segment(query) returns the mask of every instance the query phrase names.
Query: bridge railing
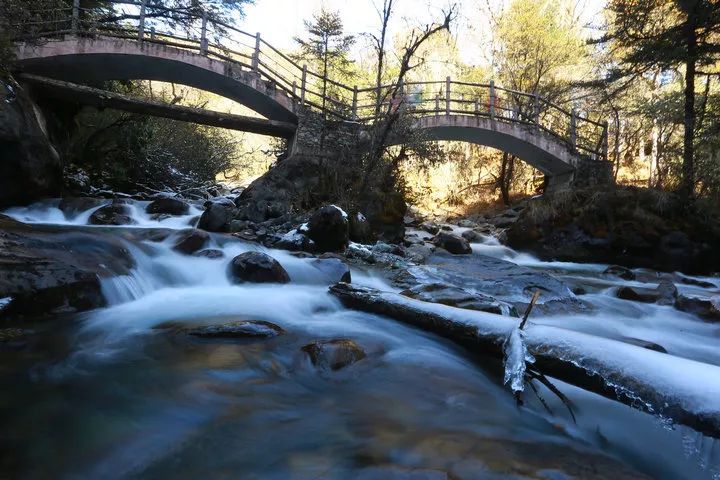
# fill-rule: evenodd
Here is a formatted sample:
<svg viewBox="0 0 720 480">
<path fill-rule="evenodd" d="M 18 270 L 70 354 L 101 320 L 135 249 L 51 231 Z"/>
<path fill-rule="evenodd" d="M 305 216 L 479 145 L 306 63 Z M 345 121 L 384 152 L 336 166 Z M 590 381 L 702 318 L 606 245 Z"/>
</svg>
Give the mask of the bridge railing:
<svg viewBox="0 0 720 480">
<path fill-rule="evenodd" d="M 292 103 L 295 110 L 305 106 L 337 119 L 370 123 L 399 108 L 415 116 L 460 115 L 518 124 L 549 134 L 579 153 L 595 159 L 607 159 L 607 123 L 595 120 L 572 109 L 566 109 L 536 94 L 505 89 L 492 83 L 482 84 L 447 79 L 421 82 L 409 81 L 402 85 L 385 85 L 360 88 L 356 86 L 351 87 L 315 72 L 299 59 L 279 50 L 265 41 L 259 33 L 246 32 L 234 26 L 214 19 L 198 8 L 184 10 L 170 9 L 150 0 L 110 0 L 111 7 L 100 11 L 81 8 L 79 0 L 73 0 L 73 7 L 41 11 L 17 30 L 17 39 L 40 39 L 68 35 L 90 36 L 101 35 L 135 40 L 141 43 L 157 43 L 191 51 L 227 62 L 230 75 L 255 75 L 271 90 L 282 92 Z"/>
</svg>

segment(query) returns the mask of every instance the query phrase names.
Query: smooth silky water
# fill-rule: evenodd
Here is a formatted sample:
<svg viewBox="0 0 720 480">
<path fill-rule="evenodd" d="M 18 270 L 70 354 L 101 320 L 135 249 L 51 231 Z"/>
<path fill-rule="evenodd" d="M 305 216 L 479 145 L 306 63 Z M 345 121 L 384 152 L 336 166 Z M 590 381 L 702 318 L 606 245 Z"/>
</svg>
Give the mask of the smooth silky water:
<svg viewBox="0 0 720 480">
<path fill-rule="evenodd" d="M 711 439 L 561 382 L 556 383 L 574 404 L 578 424 L 573 423 L 562 404 L 545 390 L 543 395 L 555 414 L 550 416 L 529 393 L 524 407 L 518 407 L 508 389 L 501 385 L 502 364 L 460 349 L 442 339 L 382 317 L 348 310 L 327 293 L 327 285 L 308 259 L 213 235 L 211 247 L 224 251 L 224 259 L 185 256 L 172 251 L 173 236 L 162 242 L 126 241 L 137 265 L 131 275 L 103 281 L 109 307 L 38 324 L 31 349 L 0 350 L 1 416 L 2 420 L 0 478 L 291 479 L 394 479 L 607 478 L 720 479 L 720 450 Z M 636 283 L 601 277 L 604 266 L 546 262 L 512 250 L 487 237 L 472 250 L 551 273 L 572 284 L 586 285 L 589 293 L 581 297 L 591 308 L 581 314 L 531 317 L 535 324 L 556 325 L 610 338 L 634 337 L 660 344 L 671 354 L 720 366 L 719 327 L 670 308 L 619 300 L 611 294 L 619 285 Z M 247 250 L 264 250 L 283 264 L 293 281 L 286 285 L 232 285 L 225 275 L 229 260 Z M 236 319 L 266 320 L 282 327 L 287 333 L 271 339 L 222 341 L 193 339 L 171 327 L 216 323 Z M 364 348 L 368 357 L 342 370 L 327 373 L 314 367 L 300 347 L 316 339 L 351 338 Z M 52 202 L 5 212 L 23 222 L 84 226 L 93 209 L 67 219 Z M 136 228 L 185 228 L 198 212 L 157 222 L 144 215 L 144 203 L 135 207 Z M 378 271 L 353 269 L 353 282 L 394 290 Z M 699 293 L 699 287 L 679 285 L 681 292 Z"/>
</svg>

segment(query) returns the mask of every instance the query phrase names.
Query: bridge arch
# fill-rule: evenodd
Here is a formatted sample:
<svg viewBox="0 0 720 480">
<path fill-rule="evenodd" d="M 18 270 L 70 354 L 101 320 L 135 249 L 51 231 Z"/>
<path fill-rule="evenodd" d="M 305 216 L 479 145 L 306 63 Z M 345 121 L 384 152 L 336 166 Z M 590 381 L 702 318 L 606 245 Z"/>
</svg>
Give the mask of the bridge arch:
<svg viewBox="0 0 720 480">
<path fill-rule="evenodd" d="M 148 41 L 141 42 L 125 39 L 99 36 L 92 38 L 75 35 L 37 45 L 21 43 L 16 47 L 19 67 L 25 72 L 81 84 L 113 80 L 152 80 L 182 84 L 211 92 L 235 101 L 272 120 L 296 123 L 297 117 L 293 100 L 284 92 L 278 89 L 270 82 L 263 81 L 257 73 L 244 69 L 232 62 L 227 62 L 185 49 Z"/>
<path fill-rule="evenodd" d="M 582 158 L 567 145 L 550 134 L 530 125 L 497 121 L 487 117 L 464 115 L 435 115 L 418 118 L 416 126 L 426 140 L 433 141 L 461 141 L 494 148 L 512 154 L 542 172 L 548 180 L 548 186 L 554 187 L 564 185 L 572 180 L 576 169 Z"/>
</svg>

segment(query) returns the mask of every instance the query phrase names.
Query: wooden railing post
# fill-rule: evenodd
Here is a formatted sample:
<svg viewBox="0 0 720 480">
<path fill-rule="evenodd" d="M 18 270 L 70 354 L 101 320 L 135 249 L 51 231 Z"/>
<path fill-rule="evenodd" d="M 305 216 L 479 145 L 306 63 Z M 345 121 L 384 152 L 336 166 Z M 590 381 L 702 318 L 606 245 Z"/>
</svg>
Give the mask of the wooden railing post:
<svg viewBox="0 0 720 480">
<path fill-rule="evenodd" d="M 202 15 L 201 36 L 200 47 L 200 51 L 201 55 L 207 55 L 208 53 L 207 25 L 208 19 L 207 12 L 203 9 Z"/>
<path fill-rule="evenodd" d="M 297 112 L 298 103 L 297 98 L 297 83 L 294 79 L 292 85 L 292 94 L 293 112 Z"/>
<path fill-rule="evenodd" d="M 540 111 L 539 96 L 537 92 L 536 91 L 533 95 L 533 116 L 532 120 L 535 126 L 539 128 L 540 122 Z"/>
<path fill-rule="evenodd" d="M 74 0 L 73 3 L 72 16 L 72 20 L 71 27 L 73 34 L 77 34 L 79 30 L 80 10 L 80 0 Z"/>
<path fill-rule="evenodd" d="M 570 121 L 570 143 L 573 150 L 576 150 L 577 144 L 577 114 L 575 108 L 572 108 L 571 112 Z"/>
<path fill-rule="evenodd" d="M 449 116 L 451 112 L 451 77 L 447 76 L 449 77 L 446 77 L 446 115 Z"/>
<path fill-rule="evenodd" d="M 352 109 L 352 115 L 353 119 L 357 119 L 358 117 L 358 87 L 354 86 L 353 92 Z"/>
<path fill-rule="evenodd" d="M 144 38 L 145 20 L 147 0 L 142 0 L 140 7 L 139 23 L 138 30 L 138 41 L 143 43 Z"/>
<path fill-rule="evenodd" d="M 154 40 L 156 36 L 156 30 L 154 26 L 151 26 L 150 31 L 150 36 L 151 40 Z"/>
<path fill-rule="evenodd" d="M 496 117 L 495 107 L 496 99 L 495 101 L 496 96 L 494 80 L 491 80 L 490 83 L 489 113 L 492 122 L 495 122 L 495 115 Z"/>
<path fill-rule="evenodd" d="M 255 39 L 255 48 L 254 53 L 252 59 L 252 67 L 253 71 L 257 72 L 259 71 L 260 55 L 261 37 L 260 32 L 257 32 Z"/>
<path fill-rule="evenodd" d="M 305 64 L 304 63 L 303 68 L 301 80 L 301 105 L 304 106 L 305 104 L 306 93 L 307 73 L 307 65 Z"/>
</svg>

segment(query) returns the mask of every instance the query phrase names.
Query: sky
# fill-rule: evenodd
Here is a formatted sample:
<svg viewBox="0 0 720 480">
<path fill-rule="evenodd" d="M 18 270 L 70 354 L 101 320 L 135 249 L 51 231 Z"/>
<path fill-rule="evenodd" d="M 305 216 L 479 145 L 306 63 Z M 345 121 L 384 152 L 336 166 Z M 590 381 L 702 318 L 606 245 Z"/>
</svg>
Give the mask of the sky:
<svg viewBox="0 0 720 480">
<path fill-rule="evenodd" d="M 284 49 L 293 49 L 293 36 L 305 36 L 304 20 L 310 19 L 314 13 L 322 7 L 340 12 L 347 32 L 356 35 L 371 31 L 377 31 L 379 24 L 379 17 L 375 5 L 381 5 L 383 0 L 255 0 L 255 4 L 246 8 L 246 15 L 239 25 L 243 30 L 251 32 L 260 32 L 264 39 L 273 46 Z M 474 64 L 482 62 L 486 52 L 480 51 L 482 40 L 489 35 L 488 4 L 495 10 L 501 10 L 510 0 L 456 0 L 459 6 L 458 19 L 453 29 L 461 57 L 466 63 Z M 450 4 L 451 0 L 396 0 L 396 8 L 394 17 L 391 21 L 391 37 L 411 26 L 428 22 L 442 17 L 442 10 Z M 582 14 L 584 23 L 596 20 L 607 0 L 573 0 Z M 360 40 L 354 48 L 359 49 L 366 48 L 366 43 Z"/>
</svg>

